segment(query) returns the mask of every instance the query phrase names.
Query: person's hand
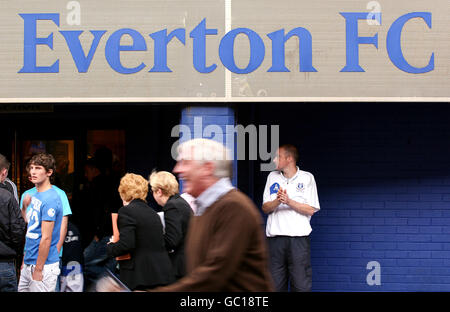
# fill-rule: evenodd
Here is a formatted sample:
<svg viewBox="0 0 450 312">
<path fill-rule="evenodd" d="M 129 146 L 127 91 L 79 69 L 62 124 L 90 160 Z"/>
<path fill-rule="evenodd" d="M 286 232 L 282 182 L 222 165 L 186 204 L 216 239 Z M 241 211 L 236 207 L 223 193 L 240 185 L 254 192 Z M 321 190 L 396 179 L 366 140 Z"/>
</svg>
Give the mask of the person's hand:
<svg viewBox="0 0 450 312">
<path fill-rule="evenodd" d="M 111 236 L 107 244 L 115 243 L 116 241 L 114 236 Z"/>
<path fill-rule="evenodd" d="M 283 189 L 280 187 L 278 190 L 276 200 L 281 203 L 282 203 L 281 198 L 283 193 Z"/>
<path fill-rule="evenodd" d="M 32 279 L 35 281 L 42 281 L 43 279 L 43 274 L 41 269 L 38 269 L 35 267 L 32 274 Z"/>
<path fill-rule="evenodd" d="M 289 201 L 290 200 L 288 195 L 286 189 L 280 188 L 277 194 L 277 199 L 282 203 L 288 205 Z"/>
</svg>

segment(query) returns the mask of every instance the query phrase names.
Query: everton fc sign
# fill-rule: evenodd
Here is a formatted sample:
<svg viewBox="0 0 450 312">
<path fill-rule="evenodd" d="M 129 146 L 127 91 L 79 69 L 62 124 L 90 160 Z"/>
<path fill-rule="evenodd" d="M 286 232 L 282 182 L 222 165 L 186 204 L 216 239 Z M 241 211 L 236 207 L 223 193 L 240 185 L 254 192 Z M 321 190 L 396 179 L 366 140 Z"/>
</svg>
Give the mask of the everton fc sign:
<svg viewBox="0 0 450 312">
<path fill-rule="evenodd" d="M 1 3 L 1 29 L 3 41 L 0 50 L 2 57 L 0 64 L 3 78 L 0 87 L 0 102 L 44 102 L 179 101 L 258 101 L 275 100 L 298 101 L 448 101 L 450 97 L 449 79 L 450 55 L 449 30 L 447 26 L 449 7 L 446 0 L 420 1 L 345 1 L 319 0 L 309 4 L 297 1 L 200 1 L 129 1 L 112 4 L 108 1 L 34 1 L 6 0 Z"/>
</svg>

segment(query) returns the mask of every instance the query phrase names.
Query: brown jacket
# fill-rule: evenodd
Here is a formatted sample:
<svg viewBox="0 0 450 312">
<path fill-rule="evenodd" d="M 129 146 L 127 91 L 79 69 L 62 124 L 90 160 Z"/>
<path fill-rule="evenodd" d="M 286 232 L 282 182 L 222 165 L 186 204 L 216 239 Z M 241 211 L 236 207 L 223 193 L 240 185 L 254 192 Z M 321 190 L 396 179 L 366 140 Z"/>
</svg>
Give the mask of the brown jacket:
<svg viewBox="0 0 450 312">
<path fill-rule="evenodd" d="M 186 251 L 187 275 L 174 284 L 154 289 L 158 291 L 219 291 L 223 292 L 240 291 L 247 291 L 258 292 L 273 291 L 272 281 L 268 269 L 268 257 L 261 216 L 257 208 L 249 198 L 238 190 L 232 190 L 207 208 L 203 215 L 192 217 L 186 240 Z"/>
</svg>

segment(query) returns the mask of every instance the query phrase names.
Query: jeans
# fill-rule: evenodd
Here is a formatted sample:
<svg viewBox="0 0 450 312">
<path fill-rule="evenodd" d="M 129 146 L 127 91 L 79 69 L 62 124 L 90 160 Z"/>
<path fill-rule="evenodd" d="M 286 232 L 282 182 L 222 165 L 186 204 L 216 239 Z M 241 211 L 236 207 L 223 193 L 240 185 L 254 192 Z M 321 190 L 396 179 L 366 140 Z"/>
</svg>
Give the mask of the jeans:
<svg viewBox="0 0 450 312">
<path fill-rule="evenodd" d="M 17 279 L 15 266 L 14 261 L 9 261 L 11 262 L 0 262 L 0 292 L 17 292 Z"/>
<path fill-rule="evenodd" d="M 106 272 L 105 268 L 107 268 L 114 273 L 116 265 L 116 261 L 114 258 L 108 257 L 106 250 L 106 246 L 109 241 L 110 237 L 104 237 L 98 241 L 94 240 L 87 246 L 83 253 L 84 257 L 84 279 L 87 284 L 88 285 L 95 282 Z"/>
</svg>

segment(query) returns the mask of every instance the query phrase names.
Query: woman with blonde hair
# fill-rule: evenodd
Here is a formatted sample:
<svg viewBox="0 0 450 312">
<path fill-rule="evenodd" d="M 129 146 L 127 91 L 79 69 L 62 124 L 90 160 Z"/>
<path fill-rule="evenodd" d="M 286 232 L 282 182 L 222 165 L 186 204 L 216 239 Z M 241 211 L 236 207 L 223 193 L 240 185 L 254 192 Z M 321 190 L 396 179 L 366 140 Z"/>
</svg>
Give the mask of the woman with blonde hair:
<svg viewBox="0 0 450 312">
<path fill-rule="evenodd" d="M 163 228 L 160 217 L 146 202 L 146 198 L 148 193 L 148 181 L 140 175 L 128 173 L 120 180 L 120 185 L 118 189 L 124 205 L 118 212 L 118 227 L 120 235 L 118 242 L 108 244 L 107 251 L 109 256 L 114 257 L 130 254 L 129 259 L 119 261 L 119 272 L 120 278 L 130 289 L 135 290 L 152 288 L 158 285 L 166 285 L 174 281 L 171 263 L 164 245 Z"/>
<path fill-rule="evenodd" d="M 154 171 L 149 177 L 149 181 L 155 201 L 161 206 L 164 213 L 165 228 L 164 239 L 166 248 L 169 254 L 176 279 L 183 277 L 186 274 L 185 263 L 184 244 L 189 222 L 193 212 L 188 202 L 179 195 L 179 185 L 174 175 L 166 171 L 162 171 L 158 172 Z"/>
</svg>

